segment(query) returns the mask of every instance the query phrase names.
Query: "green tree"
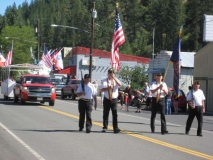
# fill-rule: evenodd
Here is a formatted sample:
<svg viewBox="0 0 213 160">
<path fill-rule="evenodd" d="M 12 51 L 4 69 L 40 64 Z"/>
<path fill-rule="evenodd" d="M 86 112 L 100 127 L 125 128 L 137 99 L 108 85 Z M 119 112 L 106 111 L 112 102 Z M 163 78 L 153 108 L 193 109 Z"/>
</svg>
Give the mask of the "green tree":
<svg viewBox="0 0 213 160">
<path fill-rule="evenodd" d="M 117 72 L 116 73 L 123 83 L 127 85 L 129 84 L 131 85 L 133 89 L 141 89 L 145 81 L 146 83 L 148 79 L 148 76 L 144 74 L 141 73 L 144 72 L 145 68 L 145 66 L 144 64 L 141 68 L 141 65 L 137 65 L 132 68 L 128 66 L 122 66 L 120 70 Z"/>
<path fill-rule="evenodd" d="M 183 47 L 190 51 L 197 51 L 203 47 L 203 46 L 207 44 L 202 41 L 203 33 L 203 15 L 205 14 L 209 15 L 213 14 L 213 1 L 211 0 L 204 0 L 206 1 L 198 0 L 191 0 L 186 2 L 186 15 L 187 15 L 185 28 L 185 32 L 188 38 L 187 41 L 186 39 L 184 44 L 183 42 Z"/>
<path fill-rule="evenodd" d="M 0 44 L 2 44 L 5 55 L 5 58 L 9 50 L 11 45 L 12 45 L 12 39 L 13 41 L 13 51 L 12 64 L 31 63 L 30 48 L 31 47 L 35 48 L 36 50 L 36 37 L 34 35 L 34 30 L 32 27 L 26 26 L 21 27 L 15 26 L 6 26 L 2 31 L 2 32 L 0 40 Z M 5 38 L 5 37 L 10 37 L 7 41 Z M 31 41 L 33 42 L 28 42 Z M 31 43 L 34 42 L 35 42 L 35 43 Z M 25 41 L 26 40 L 28 41 Z"/>
</svg>

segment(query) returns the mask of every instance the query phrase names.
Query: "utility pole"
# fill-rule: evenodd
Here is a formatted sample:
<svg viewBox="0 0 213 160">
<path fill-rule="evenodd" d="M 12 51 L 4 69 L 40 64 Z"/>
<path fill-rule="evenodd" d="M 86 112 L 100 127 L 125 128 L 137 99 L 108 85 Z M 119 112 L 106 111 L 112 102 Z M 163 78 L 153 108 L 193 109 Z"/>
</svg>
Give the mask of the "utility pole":
<svg viewBox="0 0 213 160">
<path fill-rule="evenodd" d="M 97 16 L 97 13 L 95 9 L 95 0 L 94 0 L 93 5 L 92 16 L 91 31 L 91 40 L 90 53 L 90 57 L 89 70 L 89 74 L 92 81 L 92 57 L 93 51 L 94 37 L 94 20 Z"/>
<path fill-rule="evenodd" d="M 155 28 L 153 28 L 153 46 L 152 59 L 153 64 L 151 65 L 153 65 L 152 67 L 154 70 L 154 54 L 155 56 L 154 51 L 154 44 L 155 32 Z"/>
<path fill-rule="evenodd" d="M 39 28 L 40 23 L 39 25 L 40 21 L 38 18 L 37 23 L 37 27 L 35 28 L 35 32 L 37 35 L 37 42 L 38 40 L 37 45 L 37 61 L 39 61 L 40 47 L 40 26 Z"/>
</svg>

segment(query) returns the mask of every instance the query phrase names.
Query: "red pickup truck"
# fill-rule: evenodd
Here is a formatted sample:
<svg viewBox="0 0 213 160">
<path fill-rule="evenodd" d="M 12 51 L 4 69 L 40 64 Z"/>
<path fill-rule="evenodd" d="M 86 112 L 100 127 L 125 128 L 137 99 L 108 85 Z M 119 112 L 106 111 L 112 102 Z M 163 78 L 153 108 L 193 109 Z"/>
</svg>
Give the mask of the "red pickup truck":
<svg viewBox="0 0 213 160">
<path fill-rule="evenodd" d="M 61 89 L 61 99 L 63 99 L 67 97 L 72 98 L 70 99 L 75 100 L 77 96 L 76 91 L 81 82 L 81 80 L 75 79 L 70 79 L 66 85 Z"/>
<path fill-rule="evenodd" d="M 14 87 L 14 103 L 17 103 L 19 100 L 20 98 L 20 103 L 24 105 L 25 101 L 31 101 L 38 102 L 42 103 L 49 102 L 49 106 L 54 106 L 55 101 L 56 97 L 55 87 L 51 84 L 49 77 L 43 76 L 44 75 L 25 74 L 20 77 L 20 81 L 16 81 L 16 85 Z"/>
</svg>

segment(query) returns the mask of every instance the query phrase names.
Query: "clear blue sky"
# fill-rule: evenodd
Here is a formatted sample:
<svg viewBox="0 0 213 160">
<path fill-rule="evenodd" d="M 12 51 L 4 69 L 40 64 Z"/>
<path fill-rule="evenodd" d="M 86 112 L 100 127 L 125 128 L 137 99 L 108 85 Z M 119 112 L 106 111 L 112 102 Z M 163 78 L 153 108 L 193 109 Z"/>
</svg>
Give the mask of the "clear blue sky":
<svg viewBox="0 0 213 160">
<path fill-rule="evenodd" d="M 23 3 L 23 2 L 27 1 L 29 5 L 31 2 L 31 0 L 0 0 L 0 14 L 3 15 L 5 14 L 5 11 L 8 6 L 12 6 L 14 3 L 15 2 L 16 3 L 16 7 L 17 7 Z"/>
</svg>

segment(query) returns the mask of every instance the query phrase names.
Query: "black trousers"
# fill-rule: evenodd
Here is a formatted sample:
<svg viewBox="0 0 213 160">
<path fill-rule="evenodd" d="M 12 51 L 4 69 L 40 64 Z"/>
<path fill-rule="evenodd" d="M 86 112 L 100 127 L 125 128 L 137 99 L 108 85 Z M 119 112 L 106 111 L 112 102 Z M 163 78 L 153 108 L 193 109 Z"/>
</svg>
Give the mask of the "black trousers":
<svg viewBox="0 0 213 160">
<path fill-rule="evenodd" d="M 195 115 L 198 121 L 198 123 L 197 134 L 203 133 L 202 132 L 203 118 L 203 114 L 202 109 L 203 111 L 202 107 L 200 107 L 196 106 L 193 110 L 190 106 L 189 110 L 189 114 L 186 124 L 186 131 L 188 132 L 190 130 L 192 122 L 193 122 Z"/>
<path fill-rule="evenodd" d="M 80 114 L 79 115 L 79 128 L 82 129 L 84 128 L 85 115 L 86 113 L 86 129 L 89 129 L 90 130 L 92 126 L 92 120 L 91 116 L 92 108 L 92 100 L 90 101 L 86 101 L 79 99 L 78 104 L 78 109 Z"/>
<path fill-rule="evenodd" d="M 108 127 L 108 122 L 109 114 L 110 108 L 112 112 L 113 124 L 113 128 L 114 130 L 118 129 L 117 113 L 117 99 L 114 99 L 110 100 L 104 97 L 103 106 L 104 110 L 103 108 L 103 129 L 107 129 Z"/>
<path fill-rule="evenodd" d="M 151 124 L 150 122 L 151 130 L 154 131 L 155 131 L 155 119 L 157 111 L 159 110 L 161 115 L 160 117 L 161 119 L 161 132 L 163 132 L 167 130 L 166 126 L 165 111 L 165 99 L 163 98 L 158 101 L 160 102 L 156 102 L 156 98 L 154 97 L 152 97 L 152 103 L 151 118 Z"/>
</svg>

